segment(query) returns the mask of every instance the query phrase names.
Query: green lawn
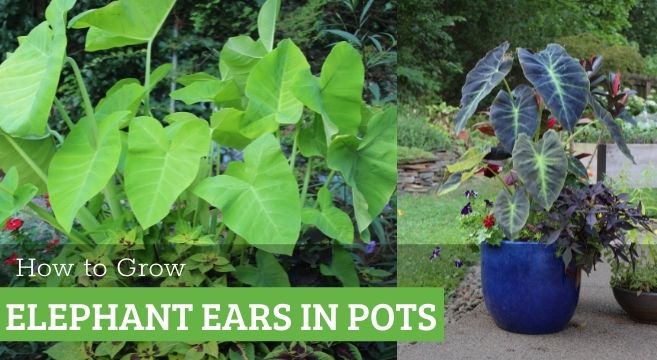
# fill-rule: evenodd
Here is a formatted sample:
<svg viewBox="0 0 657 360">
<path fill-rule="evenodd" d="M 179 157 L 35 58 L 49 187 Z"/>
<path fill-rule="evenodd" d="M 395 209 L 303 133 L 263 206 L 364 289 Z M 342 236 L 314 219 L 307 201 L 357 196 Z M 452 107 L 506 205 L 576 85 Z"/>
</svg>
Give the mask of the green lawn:
<svg viewBox="0 0 657 360">
<path fill-rule="evenodd" d="M 479 200 L 494 198 L 500 188 L 500 184 L 494 180 L 483 178 L 477 178 L 470 181 L 452 193 L 442 196 L 431 194 L 416 195 L 402 194 L 398 196 L 398 282 L 399 286 L 436 287 L 445 287 L 446 298 L 453 292 L 463 278 L 468 266 L 478 263 L 479 254 L 469 246 L 463 244 L 466 232 L 460 228 L 460 210 L 467 202 L 464 196 L 465 189 L 472 189 L 479 192 Z M 441 246 L 441 256 L 433 261 L 428 260 L 436 246 Z M 459 258 L 465 265 L 458 269 L 454 263 Z"/>
<path fill-rule="evenodd" d="M 456 190 L 448 194 L 441 196 L 434 194 L 423 194 L 419 195 L 407 194 L 399 194 L 398 199 L 398 207 L 399 211 L 398 222 L 398 238 L 399 244 L 425 244 L 429 245 L 446 244 L 462 244 L 466 233 L 460 226 L 460 210 L 467 202 L 463 192 L 468 188 L 479 192 L 479 199 L 492 199 L 499 191 L 501 185 L 496 180 L 478 177 L 471 180 Z"/>
</svg>

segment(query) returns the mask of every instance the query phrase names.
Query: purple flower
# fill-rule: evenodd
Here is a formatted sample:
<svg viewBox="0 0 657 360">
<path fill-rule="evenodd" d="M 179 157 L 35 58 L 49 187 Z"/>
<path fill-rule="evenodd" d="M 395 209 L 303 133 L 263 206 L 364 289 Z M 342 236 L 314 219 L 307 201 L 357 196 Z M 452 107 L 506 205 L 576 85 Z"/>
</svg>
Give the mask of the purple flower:
<svg viewBox="0 0 657 360">
<path fill-rule="evenodd" d="M 463 266 L 463 261 L 460 259 L 456 259 L 454 263 L 456 268 L 459 268 Z"/>
<path fill-rule="evenodd" d="M 493 202 L 487 199 L 483 200 L 485 201 L 485 207 L 488 208 L 493 208 L 494 204 Z"/>
<path fill-rule="evenodd" d="M 466 198 L 470 199 L 475 198 L 479 195 L 478 194 L 476 191 L 472 190 L 466 190 L 464 194 Z"/>
<path fill-rule="evenodd" d="M 367 244 L 364 250 L 367 255 L 368 255 L 372 254 L 375 250 L 377 245 L 377 241 L 373 240 L 369 243 Z"/>
<path fill-rule="evenodd" d="M 473 210 L 470 202 L 468 202 L 461 210 L 461 215 L 469 215 Z"/>
<path fill-rule="evenodd" d="M 430 257 L 429 258 L 430 261 L 432 261 L 437 258 L 440 257 L 441 249 L 438 245 L 433 251 Z"/>
</svg>

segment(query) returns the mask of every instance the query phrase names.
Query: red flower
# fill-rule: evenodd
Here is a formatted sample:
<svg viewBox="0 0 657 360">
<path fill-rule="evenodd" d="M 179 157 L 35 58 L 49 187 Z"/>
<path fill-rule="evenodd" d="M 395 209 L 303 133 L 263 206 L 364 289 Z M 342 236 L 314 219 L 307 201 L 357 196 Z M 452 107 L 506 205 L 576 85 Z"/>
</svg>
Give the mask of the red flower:
<svg viewBox="0 0 657 360">
<path fill-rule="evenodd" d="M 47 192 L 45 195 L 44 193 L 43 199 L 44 197 L 45 204 L 47 208 L 47 209 L 51 209 L 51 205 L 49 197 L 49 195 Z"/>
<path fill-rule="evenodd" d="M 49 241 L 46 246 L 46 251 L 48 251 L 52 250 L 58 246 L 60 245 L 60 240 L 56 238 Z"/>
<path fill-rule="evenodd" d="M 13 252 L 10 256 L 10 257 L 4 260 L 4 264 L 10 266 L 15 266 L 18 264 L 18 260 L 16 252 Z"/>
<path fill-rule="evenodd" d="M 4 227 L 4 230 L 10 231 L 14 231 L 18 230 L 23 226 L 24 222 L 20 219 L 16 218 L 12 218 L 7 221 Z"/>
<path fill-rule="evenodd" d="M 494 164 L 487 164 L 483 172 L 485 177 L 491 178 L 497 175 L 500 171 L 500 165 Z"/>
<path fill-rule="evenodd" d="M 484 227 L 488 229 L 492 228 L 495 224 L 495 218 L 493 214 L 489 214 L 484 217 L 483 222 Z"/>
<path fill-rule="evenodd" d="M 547 124 L 547 128 L 550 129 L 554 128 L 556 126 L 557 122 L 556 118 L 552 117 L 548 120 Z"/>
</svg>

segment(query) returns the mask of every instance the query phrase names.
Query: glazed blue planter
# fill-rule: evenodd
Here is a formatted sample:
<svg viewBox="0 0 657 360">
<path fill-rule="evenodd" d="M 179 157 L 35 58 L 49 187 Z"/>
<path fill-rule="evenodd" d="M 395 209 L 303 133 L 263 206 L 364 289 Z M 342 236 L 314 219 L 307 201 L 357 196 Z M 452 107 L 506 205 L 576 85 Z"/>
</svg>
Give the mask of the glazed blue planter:
<svg viewBox="0 0 657 360">
<path fill-rule="evenodd" d="M 557 246 L 536 243 L 503 241 L 501 246 L 497 247 L 482 243 L 481 248 L 481 270 L 483 297 L 488 311 L 499 327 L 510 332 L 528 334 L 544 334 L 558 332 L 565 328 L 575 312 L 579 296 L 579 287 L 573 274 L 566 274 L 563 261 L 555 255 Z"/>
</svg>

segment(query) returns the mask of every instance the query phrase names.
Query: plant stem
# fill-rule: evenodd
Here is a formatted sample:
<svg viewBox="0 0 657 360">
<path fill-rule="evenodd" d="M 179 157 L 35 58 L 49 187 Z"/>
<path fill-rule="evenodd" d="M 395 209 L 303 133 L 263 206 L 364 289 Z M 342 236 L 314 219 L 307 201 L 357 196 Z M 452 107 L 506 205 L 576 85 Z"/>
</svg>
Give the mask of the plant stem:
<svg viewBox="0 0 657 360">
<path fill-rule="evenodd" d="M 95 116 L 94 109 L 91 102 L 86 86 L 84 83 L 80 70 L 75 60 L 70 57 L 67 57 L 66 60 L 72 68 L 83 100 L 83 104 L 87 115 L 92 121 L 94 129 L 97 133 L 97 125 L 95 121 Z"/>
<path fill-rule="evenodd" d="M 510 96 L 512 92 L 512 91 L 508 83 L 504 77 L 503 81 L 507 90 L 509 94 Z"/>
<path fill-rule="evenodd" d="M 301 193 L 300 199 L 302 209 L 304 206 L 310 180 L 310 178 L 312 169 L 312 165 L 313 157 L 309 158 L 308 159 L 305 174 L 304 181 Z"/>
<path fill-rule="evenodd" d="M 5 138 L 7 141 L 21 157 L 30 167 L 41 180 L 45 183 L 46 185 L 48 181 L 47 177 L 43 171 L 32 159 L 15 141 L 12 137 L 4 133 L 0 132 Z"/>
<path fill-rule="evenodd" d="M 69 130 L 73 130 L 74 124 L 66 110 L 64 104 L 57 98 L 56 97 L 54 102 L 57 110 L 60 115 L 60 116 L 64 121 L 69 129 Z"/>
<path fill-rule="evenodd" d="M 71 230 L 68 234 L 61 226 L 53 216 L 45 210 L 34 203 L 30 202 L 28 206 L 36 215 L 44 221 L 49 224 L 56 229 L 61 232 L 68 235 L 68 236 L 74 243 L 82 245 L 89 245 L 92 243 L 87 239 L 82 236 L 73 230 Z"/>
<path fill-rule="evenodd" d="M 151 62 L 152 44 L 152 40 L 147 43 L 146 63 L 145 66 L 145 81 L 144 85 L 146 91 L 144 97 L 144 109 L 147 116 L 152 116 L 150 105 L 150 89 L 151 85 L 150 84 Z"/>
<path fill-rule="evenodd" d="M 120 221 L 122 226 L 122 208 L 119 200 L 117 187 L 113 176 L 108 183 L 104 190 L 105 199 L 109 206 L 111 211 L 112 217 L 115 221 Z"/>
<path fill-rule="evenodd" d="M 299 126 L 298 124 L 295 128 L 294 139 L 289 162 L 291 167 L 294 171 L 296 159 L 297 153 L 297 142 L 299 130 Z"/>
</svg>

